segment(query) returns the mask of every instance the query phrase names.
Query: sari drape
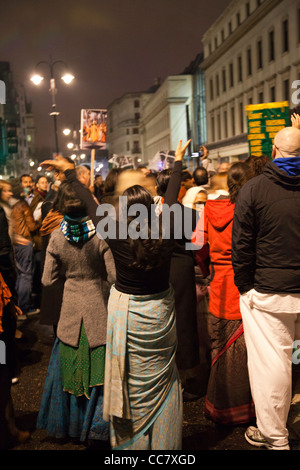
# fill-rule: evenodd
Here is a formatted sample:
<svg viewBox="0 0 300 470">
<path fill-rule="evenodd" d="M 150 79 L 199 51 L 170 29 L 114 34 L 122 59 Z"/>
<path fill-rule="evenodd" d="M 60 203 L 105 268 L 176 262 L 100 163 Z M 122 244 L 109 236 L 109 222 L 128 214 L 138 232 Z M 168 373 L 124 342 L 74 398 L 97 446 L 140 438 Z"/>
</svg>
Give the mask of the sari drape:
<svg viewBox="0 0 300 470">
<path fill-rule="evenodd" d="M 181 449 L 182 399 L 182 393 L 175 361 L 177 340 L 173 289 L 152 295 L 130 295 L 119 292 L 113 285 L 109 299 L 104 390 L 104 406 L 103 417 L 111 422 L 110 434 L 112 447 L 118 449 L 147 448 L 176 449 Z M 160 422 L 159 431 L 154 426 L 159 417 Z M 157 439 L 157 431 L 165 439 Z M 146 433 L 149 438 L 145 440 Z"/>
</svg>

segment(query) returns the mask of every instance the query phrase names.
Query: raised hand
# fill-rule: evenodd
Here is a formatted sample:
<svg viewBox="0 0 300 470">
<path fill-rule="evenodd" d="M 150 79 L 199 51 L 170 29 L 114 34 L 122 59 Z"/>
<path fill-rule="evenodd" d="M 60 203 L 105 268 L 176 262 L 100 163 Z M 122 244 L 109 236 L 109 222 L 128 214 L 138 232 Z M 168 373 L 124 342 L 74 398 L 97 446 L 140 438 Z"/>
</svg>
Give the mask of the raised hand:
<svg viewBox="0 0 300 470">
<path fill-rule="evenodd" d="M 54 170 L 63 172 L 67 170 L 68 169 L 74 169 L 74 164 L 70 162 L 63 157 L 59 155 L 52 160 L 46 160 L 40 163 L 40 166 L 45 166 L 50 170 Z"/>
<path fill-rule="evenodd" d="M 300 129 L 300 116 L 298 114 L 294 113 L 293 114 L 291 117 L 292 127 L 294 127 Z"/>
<path fill-rule="evenodd" d="M 203 157 L 202 155 L 201 160 L 205 160 L 208 156 L 209 153 L 206 147 L 203 145 L 204 146 L 200 147 L 200 151 L 202 148 L 203 152 Z"/>
<path fill-rule="evenodd" d="M 182 140 L 179 141 L 177 148 L 175 152 L 175 161 L 182 161 L 183 158 L 185 154 L 187 148 L 191 141 L 191 140 L 192 139 L 188 140 L 186 144 L 182 147 Z"/>
</svg>

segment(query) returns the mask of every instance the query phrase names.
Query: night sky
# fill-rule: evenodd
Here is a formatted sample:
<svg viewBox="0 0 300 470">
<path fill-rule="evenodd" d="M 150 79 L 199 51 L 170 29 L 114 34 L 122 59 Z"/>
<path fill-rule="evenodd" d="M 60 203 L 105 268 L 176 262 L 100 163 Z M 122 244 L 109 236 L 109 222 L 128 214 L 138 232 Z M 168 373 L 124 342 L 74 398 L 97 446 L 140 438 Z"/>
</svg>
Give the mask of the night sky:
<svg viewBox="0 0 300 470">
<path fill-rule="evenodd" d="M 105 108 L 115 99 L 127 92 L 142 91 L 147 90 L 154 82 L 155 77 L 160 77 L 162 81 L 169 75 L 181 73 L 202 49 L 201 37 L 230 2 L 230 0 L 216 0 L 212 1 L 196 0 L 85 0 L 1 0 L 0 11 L 0 61 L 10 61 L 15 84 L 21 83 L 25 85 L 27 96 L 32 103 L 36 121 L 38 150 L 43 153 L 42 148 L 49 148 L 53 151 L 54 143 L 53 123 L 49 115 L 51 111 L 51 100 L 49 91 L 49 72 L 47 68 L 38 69 L 45 74 L 45 79 L 40 87 L 35 87 L 29 79 L 38 61 L 51 59 L 65 61 L 76 78 L 71 86 L 66 86 L 60 79 L 62 69 L 57 66 L 55 73 L 58 91 L 56 99 L 57 109 L 60 113 L 59 120 L 59 135 L 64 127 L 79 126 L 81 108 Z M 65 147 L 65 137 L 60 137 L 60 147 Z"/>
</svg>

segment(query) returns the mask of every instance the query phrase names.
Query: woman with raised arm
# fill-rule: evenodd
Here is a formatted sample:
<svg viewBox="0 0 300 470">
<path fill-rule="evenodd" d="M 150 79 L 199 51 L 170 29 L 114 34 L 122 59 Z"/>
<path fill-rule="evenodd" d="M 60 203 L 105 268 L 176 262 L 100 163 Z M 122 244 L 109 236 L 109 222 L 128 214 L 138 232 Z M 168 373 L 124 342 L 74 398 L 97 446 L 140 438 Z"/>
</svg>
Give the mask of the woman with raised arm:
<svg viewBox="0 0 300 470">
<path fill-rule="evenodd" d="M 115 237 L 111 236 L 106 237 L 106 241 L 112 251 L 116 268 L 116 282 L 111 290 L 108 307 L 108 316 L 104 389 L 104 418 L 110 421 L 111 444 L 114 449 L 140 450 L 144 449 L 161 450 L 181 450 L 182 432 L 182 392 L 175 359 L 177 341 L 173 290 L 169 283 L 170 264 L 173 245 L 172 235 L 167 239 L 162 236 L 162 223 L 159 223 L 159 234 L 155 236 L 149 223 L 152 211 L 155 206 L 152 196 L 145 188 L 135 185 L 124 191 L 123 196 L 127 197 L 127 211 L 135 204 L 141 204 L 146 214 L 146 238 L 119 237 L 120 213 L 117 214 Z M 96 227 L 105 217 L 96 215 L 97 206 L 88 190 L 76 180 L 76 175 L 67 162 L 61 159 L 54 161 L 45 161 L 43 165 L 61 169 L 83 203 Z M 176 150 L 174 167 L 165 197 L 164 207 L 176 204 L 180 187 L 181 179 L 182 160 L 189 142 L 182 146 L 181 140 Z M 131 217 L 127 217 L 127 234 L 132 222 Z"/>
</svg>

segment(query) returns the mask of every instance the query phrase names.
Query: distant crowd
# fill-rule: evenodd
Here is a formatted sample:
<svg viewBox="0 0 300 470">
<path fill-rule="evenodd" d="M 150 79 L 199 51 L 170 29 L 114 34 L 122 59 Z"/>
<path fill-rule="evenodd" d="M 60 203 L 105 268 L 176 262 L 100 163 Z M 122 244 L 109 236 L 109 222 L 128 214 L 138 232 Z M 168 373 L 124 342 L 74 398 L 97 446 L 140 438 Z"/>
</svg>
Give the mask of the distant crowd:
<svg viewBox="0 0 300 470">
<path fill-rule="evenodd" d="M 249 156 L 246 160 L 220 164 L 214 171 L 209 170 L 209 155 L 206 148 L 199 164 L 192 172 L 182 166 L 188 144 L 178 143 L 173 168 L 155 172 L 144 166 L 132 170 L 113 168 L 103 181 L 100 174 L 91 182 L 90 167 L 83 165 L 75 167 L 73 160 L 61 157 L 43 162 L 42 166 L 53 173 L 51 179 L 42 174 L 35 180 L 27 173 L 14 180 L 0 181 L 0 263 L 1 295 L 0 334 L 9 350 L 7 367 L 0 370 L 0 448 L 30 439 L 30 433 L 16 428 L 10 390 L 11 384 L 19 381 L 18 341 L 22 336 L 22 320 L 38 314 L 41 325 L 52 327 L 53 347 L 36 427 L 47 430 L 52 437 L 75 437 L 104 449 L 149 449 L 180 450 L 182 445 L 182 423 L 183 403 L 200 398 L 203 377 L 207 376 L 205 416 L 221 426 L 249 424 L 244 437 L 251 445 L 273 449 L 289 449 L 287 422 L 292 390 L 292 362 L 295 340 L 300 339 L 300 315 L 299 256 L 295 248 L 299 242 L 300 132 L 298 119 L 294 115 L 291 126 L 279 131 L 275 138 L 272 156 Z M 160 229 L 155 238 L 150 227 L 144 238 L 97 237 L 97 225 L 105 219 L 96 209 L 103 204 L 112 204 L 119 213 L 118 196 L 126 196 L 127 208 L 143 203 L 150 218 L 150 205 L 155 204 Z M 166 206 L 184 206 L 191 216 L 190 234 L 183 230 L 181 239 L 174 236 L 175 228 L 173 224 L 169 240 L 161 237 L 161 220 Z M 128 226 L 134 220 L 129 216 L 125 222 Z"/>
</svg>

